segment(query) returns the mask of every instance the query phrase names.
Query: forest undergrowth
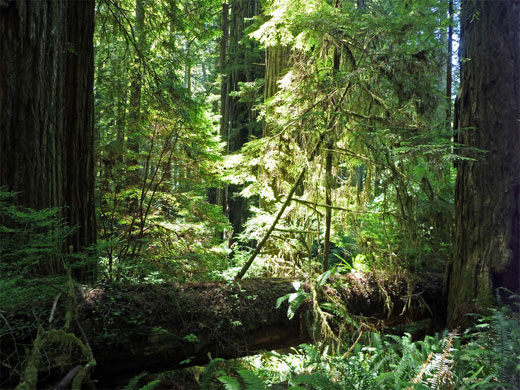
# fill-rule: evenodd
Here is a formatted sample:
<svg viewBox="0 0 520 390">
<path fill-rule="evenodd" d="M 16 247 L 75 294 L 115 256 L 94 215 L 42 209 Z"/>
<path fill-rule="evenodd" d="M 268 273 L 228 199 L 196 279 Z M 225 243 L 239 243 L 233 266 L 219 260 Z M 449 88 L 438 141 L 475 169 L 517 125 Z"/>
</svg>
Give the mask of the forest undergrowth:
<svg viewBox="0 0 520 390">
<path fill-rule="evenodd" d="M 335 350 L 325 343 L 303 344 L 289 351 L 273 351 L 232 361 L 215 358 L 206 367 L 195 367 L 173 372 L 154 375 L 143 373 L 130 381 L 124 390 L 166 389 L 170 383 L 184 383 L 187 388 L 239 390 L 292 389 L 330 389 L 345 390 L 356 389 L 371 390 L 375 389 L 402 390 L 518 389 L 520 385 L 520 359 L 519 352 L 520 320 L 519 315 L 506 306 L 491 309 L 489 316 L 479 316 L 475 327 L 460 333 L 456 330 L 428 335 L 417 341 L 410 333 L 394 334 L 357 330 Z"/>
</svg>

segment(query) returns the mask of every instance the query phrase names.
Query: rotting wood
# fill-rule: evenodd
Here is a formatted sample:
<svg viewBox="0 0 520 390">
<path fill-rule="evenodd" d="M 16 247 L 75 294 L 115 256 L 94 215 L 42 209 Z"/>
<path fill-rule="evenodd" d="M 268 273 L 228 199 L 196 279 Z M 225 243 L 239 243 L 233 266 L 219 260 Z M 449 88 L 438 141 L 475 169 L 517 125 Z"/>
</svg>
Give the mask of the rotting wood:
<svg viewBox="0 0 520 390">
<path fill-rule="evenodd" d="M 98 362 L 95 375 L 105 378 L 127 377 L 143 371 L 159 371 L 208 362 L 209 357 L 236 358 L 264 350 L 284 348 L 311 341 L 305 328 L 302 316 L 297 314 L 291 321 L 287 317 L 287 306 L 274 310 L 276 301 L 279 297 L 295 291 L 292 279 L 246 279 L 235 283 L 213 282 L 180 286 L 170 285 L 124 286 L 85 291 L 85 305 L 81 312 L 82 322 Z M 393 324 L 421 319 L 431 316 L 430 309 L 424 303 L 434 306 L 442 286 L 440 281 L 419 285 L 410 293 L 407 281 L 387 282 L 368 274 L 352 273 L 337 279 L 338 288 L 326 287 L 322 293 L 328 295 L 333 294 L 346 305 L 352 315 L 364 315 L 371 323 L 381 325 L 386 319 Z M 105 337 L 107 331 L 116 335 Z M 303 306 L 302 311 L 310 307 Z"/>
<path fill-rule="evenodd" d="M 97 363 L 93 370 L 92 376 L 106 386 L 122 382 L 144 371 L 157 372 L 183 367 L 206 364 L 210 358 L 235 358 L 266 350 L 285 348 L 312 341 L 304 325 L 304 312 L 311 312 L 312 305 L 304 303 L 292 320 L 287 319 L 287 305 L 275 310 L 275 305 L 278 298 L 295 291 L 293 279 L 245 279 L 233 282 L 209 282 L 180 285 L 170 284 L 151 284 L 143 285 L 113 284 L 97 288 L 84 288 L 81 293 L 79 312 L 79 321 L 93 351 Z M 432 314 L 426 304 L 433 308 L 438 300 L 442 282 L 431 277 L 425 282 L 417 282 L 413 291 L 409 291 L 410 282 L 402 278 L 397 281 L 389 281 L 373 275 L 354 272 L 349 274 L 335 277 L 331 284 L 324 286 L 320 293 L 321 299 L 331 298 L 346 305 L 350 316 L 363 315 L 366 322 L 380 327 L 387 323 L 395 324 L 429 318 Z M 52 297 L 45 305 L 52 308 Z"/>
</svg>

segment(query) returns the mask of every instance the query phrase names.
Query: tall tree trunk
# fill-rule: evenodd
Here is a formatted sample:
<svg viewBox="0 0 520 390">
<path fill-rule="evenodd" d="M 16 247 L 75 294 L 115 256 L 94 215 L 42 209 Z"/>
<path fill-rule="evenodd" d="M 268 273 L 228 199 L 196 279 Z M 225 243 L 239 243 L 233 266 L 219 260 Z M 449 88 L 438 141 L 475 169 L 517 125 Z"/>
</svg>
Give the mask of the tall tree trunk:
<svg viewBox="0 0 520 390">
<path fill-rule="evenodd" d="M 453 0 L 448 0 L 448 13 L 449 23 L 447 37 L 447 49 L 446 82 L 446 126 L 449 126 L 451 129 L 452 113 L 452 106 L 451 102 L 452 88 L 452 67 L 453 41 L 453 21 L 454 9 Z"/>
<path fill-rule="evenodd" d="M 330 135 L 325 153 L 325 172 L 324 176 L 325 192 L 325 203 L 326 207 L 325 212 L 325 225 L 324 234 L 323 253 L 322 272 L 326 272 L 329 267 L 330 245 L 331 224 L 332 216 L 332 192 L 334 179 L 332 173 L 332 151 L 334 147 L 334 135 Z M 334 50 L 334 60 L 335 66 L 333 70 L 333 75 L 338 70 L 336 67 L 336 50 Z M 335 124 L 331 122 L 329 117 L 329 123 L 330 121 L 333 127 Z M 331 109 L 338 110 L 335 106 Z M 330 113 L 331 117 L 334 114 Z"/>
<path fill-rule="evenodd" d="M 520 83 L 520 1 L 468 1 L 462 1 L 461 24 L 462 71 L 458 118 L 459 140 L 465 146 L 460 155 L 476 161 L 459 161 L 456 185 L 456 227 L 453 258 L 448 271 L 447 281 L 448 295 L 448 325 L 453 326 L 464 322 L 464 314 L 484 308 L 492 302 L 495 289 L 504 287 L 518 293 L 520 289 Z M 484 153 L 476 152 L 469 147 L 481 149 Z"/>
<path fill-rule="evenodd" d="M 0 183 L 12 191 L 19 191 L 17 201 L 21 204 L 37 209 L 64 205 L 63 175 L 64 161 L 63 144 L 65 116 L 63 103 L 64 99 L 66 52 L 66 5 L 65 1 L 42 2 L 17 1 L 8 3 L 0 8 L 0 178 Z"/>
<path fill-rule="evenodd" d="M 245 30 L 251 23 L 251 19 L 260 13 L 260 0 L 232 0 L 232 6 L 230 32 L 229 51 L 228 55 L 230 62 L 234 64 L 233 68 L 229 70 L 229 88 L 228 93 L 239 92 L 241 88 L 240 83 L 252 82 L 256 79 L 264 76 L 264 69 L 258 65 L 258 59 L 254 57 L 259 53 L 258 45 L 250 39 L 249 44 L 245 44 L 244 40 L 248 39 Z M 229 123 L 228 152 L 236 152 L 251 139 L 251 135 L 261 136 L 256 129 L 256 115 L 254 111 L 254 102 L 244 101 L 236 95 L 229 98 Z M 227 197 L 229 219 L 233 227 L 233 236 L 231 240 L 231 245 L 239 233 L 243 232 L 243 225 L 248 217 L 249 211 L 248 199 L 239 196 L 242 186 L 230 185 L 228 189 Z"/>
<path fill-rule="evenodd" d="M 322 272 L 326 272 L 329 267 L 330 245 L 331 222 L 332 216 L 332 192 L 334 185 L 334 178 L 332 174 L 332 151 L 335 145 L 335 139 L 334 130 L 337 124 L 330 119 L 335 116 L 339 109 L 336 104 L 336 101 L 333 97 L 332 102 L 332 107 L 333 112 L 331 112 L 328 121 L 332 128 L 329 130 L 333 131 L 328 140 L 325 160 L 325 202 L 326 208 L 325 213 L 325 227 Z M 340 66 L 340 62 L 341 58 L 340 53 L 337 48 L 333 48 L 333 57 L 332 78 L 335 79 Z M 336 8 L 340 8 L 340 0 L 336 0 Z"/>
<path fill-rule="evenodd" d="M 65 127 L 66 141 L 64 145 L 66 153 L 66 173 L 65 199 L 67 220 L 69 224 L 79 228 L 68 238 L 68 246 L 77 251 L 95 242 L 96 234 L 95 206 L 94 193 L 94 154 L 93 107 L 94 55 L 93 44 L 94 22 L 94 1 L 83 1 L 75 2 L 67 1 L 67 63 L 65 83 Z M 84 278 L 88 275 L 75 275 Z"/>
<path fill-rule="evenodd" d="M 265 73 L 264 96 L 264 101 L 266 101 L 275 95 L 278 90 L 278 82 L 280 78 L 284 73 L 286 71 L 289 64 L 290 48 L 283 46 L 268 46 L 265 52 Z M 263 137 L 269 136 L 271 132 L 266 121 L 263 122 Z"/>
<path fill-rule="evenodd" d="M 264 94 L 264 102 L 266 102 L 276 94 L 278 90 L 278 82 L 286 71 L 289 65 L 290 49 L 284 46 L 268 46 L 265 51 L 265 71 Z M 270 184 L 269 184 L 276 198 L 278 198 L 280 190 L 279 189 L 280 185 L 276 177 L 269 178 Z M 267 120 L 264 120 L 262 124 L 262 136 L 267 137 L 271 135 L 272 130 Z M 269 203 L 264 197 L 260 197 L 259 203 L 259 207 L 263 209 L 268 209 Z M 258 173 L 262 176 L 267 176 L 268 174 L 263 170 Z M 271 115 L 267 111 L 266 116 Z"/>
<path fill-rule="evenodd" d="M 331 222 L 332 216 L 332 193 L 333 183 L 334 179 L 332 173 L 332 150 L 334 146 L 334 143 L 332 139 L 329 139 L 326 152 L 325 175 L 325 203 L 326 207 L 325 214 L 325 221 L 324 244 L 322 272 L 326 272 L 329 267 L 330 245 Z"/>
<path fill-rule="evenodd" d="M 221 107 L 220 134 L 227 147 L 225 152 L 230 153 L 238 151 L 244 144 L 250 140 L 250 136 L 255 133 L 255 116 L 253 112 L 254 102 L 245 102 L 237 96 L 230 96 L 231 93 L 240 91 L 240 83 L 251 82 L 263 76 L 263 69 L 255 63 L 259 61 L 254 57 L 258 50 L 257 44 L 248 45 L 243 42 L 248 38 L 244 30 L 251 24 L 250 19 L 259 14 L 260 10 L 260 2 L 256 0 L 231 0 L 229 5 L 225 1 L 222 5 L 221 27 L 223 32 L 220 44 L 220 54 L 219 69 L 222 76 L 221 85 Z M 243 230 L 242 226 L 248 215 L 248 204 L 246 199 L 239 196 L 241 190 L 240 186 L 230 184 L 227 188 L 217 191 L 217 203 L 221 204 L 233 227 L 233 235 L 230 244 L 239 233 Z"/>
<path fill-rule="evenodd" d="M 70 225 L 78 227 L 64 247 L 78 250 L 95 242 L 93 134 L 93 43 L 94 1 L 69 2 L 62 0 L 51 1 L 12 1 L 0 4 L 0 186 L 6 186 L 8 190 L 20 192 L 16 199 L 17 203 L 36 209 L 52 207 L 64 207 L 62 214 Z M 55 262 L 43 264 L 40 271 L 45 274 L 60 272 L 61 264 Z M 77 270 L 83 278 L 85 272 Z"/>
<path fill-rule="evenodd" d="M 143 67 L 145 51 L 145 15 L 144 0 L 136 0 L 135 24 L 136 38 L 135 46 L 136 52 L 130 89 L 129 126 L 130 132 L 128 146 L 135 154 L 134 158 L 130 159 L 129 164 L 135 166 L 139 164 L 139 158 L 137 157 L 139 153 L 139 137 L 142 119 L 141 106 L 141 100 L 143 80 Z M 128 184 L 136 186 L 139 182 L 139 169 L 131 172 L 127 172 Z M 132 201 L 131 208 L 131 212 L 135 211 L 135 205 Z"/>
<path fill-rule="evenodd" d="M 229 33 L 228 24 L 229 6 L 225 0 L 222 4 L 221 19 L 221 24 L 222 36 L 220 42 L 219 71 L 221 75 L 220 94 L 220 134 L 222 141 L 226 143 L 226 154 L 229 148 L 228 144 L 229 110 L 229 98 L 228 75 L 226 70 L 227 56 L 227 50 Z M 222 207 L 224 214 L 227 214 L 227 188 L 220 189 L 217 189 L 216 198 L 216 203 Z"/>
</svg>

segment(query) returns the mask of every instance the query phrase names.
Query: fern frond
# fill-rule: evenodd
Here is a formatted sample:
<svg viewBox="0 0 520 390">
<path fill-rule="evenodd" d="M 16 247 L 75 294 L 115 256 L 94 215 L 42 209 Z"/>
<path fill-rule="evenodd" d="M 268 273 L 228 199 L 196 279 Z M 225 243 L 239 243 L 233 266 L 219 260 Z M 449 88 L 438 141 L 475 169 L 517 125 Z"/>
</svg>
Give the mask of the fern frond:
<svg viewBox="0 0 520 390">
<path fill-rule="evenodd" d="M 453 374 L 452 372 L 454 364 L 452 357 L 453 348 L 452 348 L 454 339 L 457 335 L 457 331 L 451 331 L 446 339 L 444 348 L 442 353 L 434 354 L 434 358 L 432 360 L 428 370 L 425 369 L 425 373 L 427 372 L 432 375 L 426 381 L 426 383 L 430 389 L 439 390 L 446 386 L 449 390 L 453 388 Z"/>
<path fill-rule="evenodd" d="M 159 385 L 161 381 L 160 379 L 155 379 L 157 380 L 153 380 L 148 383 L 140 388 L 138 389 L 141 390 L 153 390 Z"/>
<path fill-rule="evenodd" d="M 124 388 L 124 390 L 139 390 L 139 382 L 149 374 L 147 372 L 143 372 L 133 377 Z"/>
<path fill-rule="evenodd" d="M 206 366 L 202 375 L 200 379 L 200 388 L 201 390 L 205 390 L 209 388 L 211 382 L 216 374 L 218 374 L 217 368 L 217 364 L 224 361 L 224 359 L 220 358 L 214 358 L 209 361 L 209 362 Z"/>
<path fill-rule="evenodd" d="M 237 379 L 229 376 L 222 376 L 217 379 L 222 383 L 223 383 L 226 390 L 241 390 L 240 384 Z"/>
<path fill-rule="evenodd" d="M 508 306 L 503 306 L 502 308 L 492 309 L 492 315 L 487 320 L 490 324 L 492 337 L 490 346 L 496 360 L 495 365 L 495 374 L 498 381 L 516 386 L 520 386 L 520 356 L 518 352 L 520 349 L 520 317 L 518 313 L 514 313 Z"/>
<path fill-rule="evenodd" d="M 340 390 L 341 386 L 336 383 L 332 382 L 328 376 L 320 372 L 316 372 L 311 374 L 298 376 L 293 379 L 293 383 L 297 385 L 308 385 L 312 388 L 316 390 L 331 390 L 336 389 Z"/>
<path fill-rule="evenodd" d="M 419 372 L 414 378 L 412 381 L 413 384 L 417 384 L 420 383 L 423 376 L 426 372 L 431 359 L 434 354 L 432 351 L 428 356 L 426 360 L 423 364 L 420 371 Z M 411 387 L 407 388 L 410 390 L 413 388 Z"/>
<path fill-rule="evenodd" d="M 238 373 L 242 378 L 246 384 L 246 390 L 265 390 L 268 388 L 267 387 L 263 380 L 256 375 L 256 374 L 251 371 L 247 370 L 237 370 Z"/>
</svg>

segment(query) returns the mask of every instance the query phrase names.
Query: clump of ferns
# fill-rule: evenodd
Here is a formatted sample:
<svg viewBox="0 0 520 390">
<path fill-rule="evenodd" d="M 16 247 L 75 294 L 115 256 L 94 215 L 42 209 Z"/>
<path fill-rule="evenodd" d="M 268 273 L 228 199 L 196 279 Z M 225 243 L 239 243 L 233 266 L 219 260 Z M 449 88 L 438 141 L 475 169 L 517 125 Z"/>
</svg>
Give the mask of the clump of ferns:
<svg viewBox="0 0 520 390">
<path fill-rule="evenodd" d="M 428 355 L 421 368 L 412 381 L 413 385 L 408 389 L 432 389 L 436 390 L 465 389 L 520 389 L 520 313 L 513 311 L 508 305 L 490 309 L 490 314 L 486 316 L 480 316 L 477 321 L 476 330 L 467 331 L 461 338 L 456 332 L 451 332 L 443 338 L 444 346 L 441 352 L 429 348 L 436 344 L 431 337 L 427 337 L 424 341 L 420 342 L 424 353 L 429 351 Z"/>
<path fill-rule="evenodd" d="M 503 306 L 499 308 L 490 309 L 492 314 L 489 320 L 492 333 L 496 341 L 492 345 L 496 357 L 494 367 L 498 381 L 513 384 L 516 388 L 520 388 L 520 311 L 514 311 L 508 306 Z M 513 299 L 520 310 L 520 298 L 517 294 Z"/>
<path fill-rule="evenodd" d="M 481 366 L 492 379 L 495 385 L 504 388 L 520 389 L 520 295 L 510 295 L 511 305 L 503 305 L 489 309 L 489 314 L 485 316 L 478 316 L 475 331 L 469 334 L 470 341 L 467 346 L 467 352 L 463 355 L 466 360 L 471 359 L 471 363 Z"/>
<path fill-rule="evenodd" d="M 457 335 L 457 331 L 451 331 L 445 339 L 445 344 L 442 352 L 438 353 L 430 352 L 425 362 L 423 363 L 421 368 L 412 381 L 413 385 L 421 384 L 425 385 L 427 389 L 434 390 L 453 390 L 453 375 L 452 371 L 454 366 L 453 353 L 455 350 L 453 347 L 454 340 Z M 413 386 L 407 389 L 413 390 Z"/>
</svg>

